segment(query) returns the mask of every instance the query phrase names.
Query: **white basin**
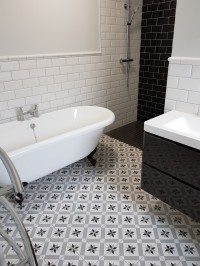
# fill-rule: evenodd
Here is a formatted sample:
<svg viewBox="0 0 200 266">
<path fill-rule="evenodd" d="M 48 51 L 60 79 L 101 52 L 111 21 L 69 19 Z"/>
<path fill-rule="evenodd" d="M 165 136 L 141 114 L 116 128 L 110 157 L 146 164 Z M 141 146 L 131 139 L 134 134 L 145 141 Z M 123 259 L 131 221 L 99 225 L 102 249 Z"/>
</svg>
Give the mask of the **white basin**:
<svg viewBox="0 0 200 266">
<path fill-rule="evenodd" d="M 144 126 L 144 130 L 147 132 L 154 134 L 167 139 L 172 140 L 185 145 L 195 148 L 200 150 L 200 116 L 195 115 L 181 112 L 173 110 L 157 117 L 149 120 L 145 122 Z"/>
<path fill-rule="evenodd" d="M 192 117 L 188 118 L 189 117 L 183 117 L 183 116 L 181 117 L 176 119 L 171 122 L 170 122 L 165 125 L 166 128 L 173 130 L 175 130 L 181 133 L 188 134 L 195 137 L 200 137 L 200 120 L 199 123 L 196 123 L 196 117 Z"/>
</svg>

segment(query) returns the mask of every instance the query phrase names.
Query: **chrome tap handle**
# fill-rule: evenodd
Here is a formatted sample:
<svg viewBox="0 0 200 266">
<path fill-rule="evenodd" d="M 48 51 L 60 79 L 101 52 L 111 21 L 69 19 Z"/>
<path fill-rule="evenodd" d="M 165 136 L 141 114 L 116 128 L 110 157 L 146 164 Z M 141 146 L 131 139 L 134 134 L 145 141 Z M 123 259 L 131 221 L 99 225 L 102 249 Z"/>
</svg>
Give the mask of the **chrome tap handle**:
<svg viewBox="0 0 200 266">
<path fill-rule="evenodd" d="M 35 104 L 33 106 L 33 116 L 35 117 L 39 117 L 39 113 L 38 106 L 39 105 Z"/>
<path fill-rule="evenodd" d="M 35 104 L 34 105 L 33 104 L 29 110 L 24 112 L 22 107 L 19 107 L 16 109 L 17 113 L 17 117 L 18 121 L 24 121 L 26 116 L 27 119 L 30 119 L 32 117 L 39 117 L 39 113 L 38 106 L 39 105 Z"/>
<path fill-rule="evenodd" d="M 25 119 L 24 120 L 24 115 L 22 107 L 18 107 L 17 109 L 16 107 L 17 115 L 17 119 L 20 121 L 24 121 Z"/>
</svg>

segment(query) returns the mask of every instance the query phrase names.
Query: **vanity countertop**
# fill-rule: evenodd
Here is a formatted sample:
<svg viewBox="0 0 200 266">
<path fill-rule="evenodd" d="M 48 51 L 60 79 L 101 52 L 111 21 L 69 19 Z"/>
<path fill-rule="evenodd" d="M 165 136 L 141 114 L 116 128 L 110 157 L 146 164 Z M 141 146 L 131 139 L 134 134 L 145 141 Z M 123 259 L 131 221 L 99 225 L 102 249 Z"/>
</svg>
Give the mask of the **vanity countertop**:
<svg viewBox="0 0 200 266">
<path fill-rule="evenodd" d="M 144 128 L 145 132 L 147 132 L 167 139 L 180 143 L 193 148 L 200 150 L 200 116 L 192 114 L 176 111 L 174 110 L 149 120 L 144 123 Z"/>
</svg>

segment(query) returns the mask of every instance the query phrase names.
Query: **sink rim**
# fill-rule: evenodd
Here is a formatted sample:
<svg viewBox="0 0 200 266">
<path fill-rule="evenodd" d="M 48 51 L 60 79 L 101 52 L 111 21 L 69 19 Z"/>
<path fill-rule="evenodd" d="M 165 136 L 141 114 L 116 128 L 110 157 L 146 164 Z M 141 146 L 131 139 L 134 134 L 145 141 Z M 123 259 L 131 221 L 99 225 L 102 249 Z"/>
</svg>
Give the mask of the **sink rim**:
<svg viewBox="0 0 200 266">
<path fill-rule="evenodd" d="M 196 149 L 200 150 L 200 129 L 199 131 L 199 135 L 198 133 L 196 134 L 192 132 L 192 129 L 190 132 L 186 132 L 168 127 L 166 127 L 166 124 L 173 122 L 177 119 L 183 118 L 190 121 L 192 123 L 200 125 L 200 116 L 193 114 L 186 113 L 174 110 L 168 112 L 164 114 L 149 120 L 144 123 L 144 131 L 148 132 L 153 134 L 185 145 Z"/>
</svg>

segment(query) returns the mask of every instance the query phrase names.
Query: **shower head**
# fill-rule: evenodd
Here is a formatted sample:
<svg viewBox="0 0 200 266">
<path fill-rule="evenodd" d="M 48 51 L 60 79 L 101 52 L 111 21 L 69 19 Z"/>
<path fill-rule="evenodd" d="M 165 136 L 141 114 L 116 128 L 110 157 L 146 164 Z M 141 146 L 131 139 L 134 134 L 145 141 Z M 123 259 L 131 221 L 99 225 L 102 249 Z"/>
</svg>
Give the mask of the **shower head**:
<svg viewBox="0 0 200 266">
<path fill-rule="evenodd" d="M 128 22 L 127 25 L 131 25 L 134 17 L 134 14 L 132 14 L 131 18 Z"/>
<path fill-rule="evenodd" d="M 135 11 L 134 9 L 134 14 L 138 12 L 139 8 L 139 7 L 140 6 L 136 7 Z"/>
<path fill-rule="evenodd" d="M 128 26 L 132 25 L 132 23 L 134 16 L 137 12 L 139 9 L 139 5 L 134 11 L 130 19 L 127 23 Z"/>
</svg>

